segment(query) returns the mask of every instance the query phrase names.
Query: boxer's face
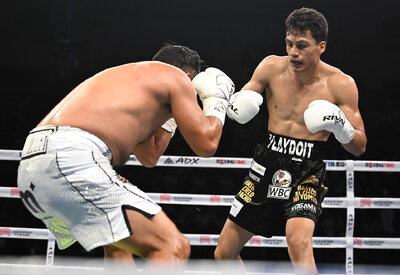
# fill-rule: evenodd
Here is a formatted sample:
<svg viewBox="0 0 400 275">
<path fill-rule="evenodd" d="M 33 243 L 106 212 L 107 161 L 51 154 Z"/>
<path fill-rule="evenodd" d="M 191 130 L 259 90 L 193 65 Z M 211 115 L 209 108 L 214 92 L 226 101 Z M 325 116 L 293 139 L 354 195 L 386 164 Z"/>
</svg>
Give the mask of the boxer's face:
<svg viewBox="0 0 400 275">
<path fill-rule="evenodd" d="M 285 41 L 286 43 L 286 50 L 289 57 L 292 68 L 295 72 L 301 72 L 306 70 L 310 66 L 317 64 L 320 58 L 320 56 L 325 50 L 326 44 L 325 40 L 317 44 L 315 40 L 311 35 L 311 31 L 307 31 L 305 35 L 299 34 L 294 35 L 294 34 L 287 33 Z"/>
</svg>

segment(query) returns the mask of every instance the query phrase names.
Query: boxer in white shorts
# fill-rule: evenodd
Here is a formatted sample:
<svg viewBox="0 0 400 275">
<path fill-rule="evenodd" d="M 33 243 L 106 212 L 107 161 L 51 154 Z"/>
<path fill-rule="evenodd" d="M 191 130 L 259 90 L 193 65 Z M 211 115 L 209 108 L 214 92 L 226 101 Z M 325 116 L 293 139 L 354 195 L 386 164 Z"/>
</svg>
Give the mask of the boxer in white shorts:
<svg viewBox="0 0 400 275">
<path fill-rule="evenodd" d="M 127 64 L 105 70 L 86 80 L 72 91 L 32 130 L 25 143 L 18 173 L 18 185 L 23 202 L 31 213 L 42 220 L 55 235 L 60 249 L 68 248 L 76 239 L 87 251 L 102 245 L 105 249 L 105 257 L 123 259 L 133 262 L 131 253 L 147 258 L 152 262 L 174 264 L 188 258 L 190 253 L 190 243 L 160 208 L 141 191 L 128 182 L 121 180 L 112 166 L 124 164 L 132 153 L 145 167 L 155 166 L 178 126 L 182 135 L 196 154 L 202 157 L 212 156 L 217 150 L 228 104 L 235 85 L 226 74 L 215 68 L 209 68 L 200 73 L 201 60 L 197 52 L 183 46 L 167 44 L 150 61 Z M 196 90 L 203 104 L 203 111 L 197 103 Z"/>
<path fill-rule="evenodd" d="M 133 233 L 126 216 L 126 209 L 131 209 L 137 211 L 150 218 L 160 212 L 161 208 L 139 189 L 119 176 L 110 164 L 111 152 L 105 143 L 95 136 L 78 128 L 66 127 L 44 126 L 33 129 L 28 137 L 24 147 L 20 167 L 19 187 L 23 201 L 34 216 L 42 220 L 55 236 L 59 248 L 64 249 L 70 246 L 77 240 L 88 252 L 96 247 L 106 245 L 128 237 Z M 33 173 L 23 171 L 36 171 Z"/>
</svg>

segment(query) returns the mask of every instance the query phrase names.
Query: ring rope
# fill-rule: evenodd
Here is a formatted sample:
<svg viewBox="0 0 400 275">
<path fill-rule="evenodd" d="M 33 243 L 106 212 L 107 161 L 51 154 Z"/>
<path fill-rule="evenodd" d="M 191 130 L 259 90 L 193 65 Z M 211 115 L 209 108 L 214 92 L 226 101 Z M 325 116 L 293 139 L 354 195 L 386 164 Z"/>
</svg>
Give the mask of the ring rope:
<svg viewBox="0 0 400 275">
<path fill-rule="evenodd" d="M 10 227 L 4 227 L 0 226 L 0 238 L 23 239 L 51 240 L 55 240 L 53 234 L 47 229 L 30 228 Z M 396 249 L 400 248 L 400 238 L 376 238 L 363 237 L 359 238 L 352 238 L 352 243 L 354 244 L 354 248 L 367 249 Z M 245 246 L 252 247 L 270 247 L 283 248 L 287 247 L 286 237 L 282 236 L 274 236 L 270 238 L 262 237 L 264 236 L 255 235 L 247 242 Z M 313 248 L 346 248 L 347 242 L 347 237 L 313 237 Z M 190 241 L 191 245 L 200 246 L 215 246 L 218 244 L 219 234 L 184 234 Z"/>
<path fill-rule="evenodd" d="M 153 200 L 157 203 L 162 204 L 189 205 L 218 206 L 231 206 L 234 199 L 234 195 L 215 195 L 171 193 L 145 193 Z M 367 209 L 400 209 L 400 198 L 376 198 L 356 197 L 352 198 L 340 197 L 326 197 L 322 203 L 322 207 L 327 208 L 348 208 L 351 204 L 354 208 Z M 16 187 L 0 187 L 0 198 L 20 198 L 19 189 Z"/>
<path fill-rule="evenodd" d="M 231 157 L 216 157 L 204 158 L 196 156 L 172 156 L 164 155 L 166 156 L 161 156 L 157 163 L 157 166 L 162 167 L 186 167 L 209 168 L 249 168 L 253 158 Z M 353 162 L 354 171 L 375 172 L 400 172 L 400 161 L 369 161 L 329 160 L 324 160 L 328 171 L 346 171 L 350 161 Z M 0 160 L 14 160 L 18 161 L 21 159 L 22 151 L 18 150 L 4 150 L 0 149 Z M 142 166 L 142 164 L 138 161 L 134 155 L 130 155 L 129 160 L 124 164 L 127 165 Z"/>
</svg>

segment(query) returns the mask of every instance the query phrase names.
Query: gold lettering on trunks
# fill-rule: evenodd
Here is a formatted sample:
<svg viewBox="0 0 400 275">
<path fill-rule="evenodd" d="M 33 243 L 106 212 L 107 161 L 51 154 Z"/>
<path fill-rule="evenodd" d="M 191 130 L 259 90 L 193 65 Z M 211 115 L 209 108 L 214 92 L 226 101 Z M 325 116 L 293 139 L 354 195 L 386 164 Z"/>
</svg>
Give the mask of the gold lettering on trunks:
<svg viewBox="0 0 400 275">
<path fill-rule="evenodd" d="M 298 185 L 295 193 L 293 197 L 293 202 L 296 202 L 300 200 L 305 201 L 311 201 L 316 204 L 318 203 L 316 198 L 317 194 L 317 193 L 314 188 L 313 188 L 309 186 Z"/>
<path fill-rule="evenodd" d="M 251 202 L 252 198 L 254 195 L 254 185 L 250 180 L 246 180 L 243 184 L 244 185 L 241 190 L 240 190 L 238 194 L 240 198 L 241 198 L 247 203 Z"/>
</svg>

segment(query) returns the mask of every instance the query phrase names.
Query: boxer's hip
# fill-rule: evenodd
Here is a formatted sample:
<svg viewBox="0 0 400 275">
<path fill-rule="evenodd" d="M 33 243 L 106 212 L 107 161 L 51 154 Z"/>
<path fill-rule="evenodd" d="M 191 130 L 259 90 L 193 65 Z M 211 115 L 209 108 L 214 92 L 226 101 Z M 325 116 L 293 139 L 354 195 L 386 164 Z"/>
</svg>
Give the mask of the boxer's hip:
<svg viewBox="0 0 400 275">
<path fill-rule="evenodd" d="M 96 136 L 84 130 L 78 128 L 66 126 L 42 126 L 31 130 L 25 142 L 21 158 L 22 160 L 30 158 L 35 156 L 52 152 L 63 151 L 92 151 L 104 155 L 107 159 L 111 160 L 112 157 L 111 152 L 107 145 L 100 139 Z"/>
</svg>

